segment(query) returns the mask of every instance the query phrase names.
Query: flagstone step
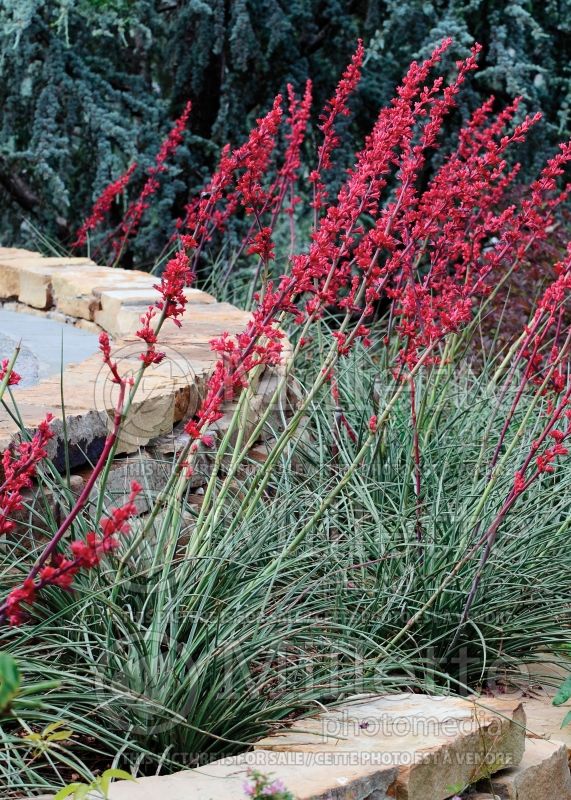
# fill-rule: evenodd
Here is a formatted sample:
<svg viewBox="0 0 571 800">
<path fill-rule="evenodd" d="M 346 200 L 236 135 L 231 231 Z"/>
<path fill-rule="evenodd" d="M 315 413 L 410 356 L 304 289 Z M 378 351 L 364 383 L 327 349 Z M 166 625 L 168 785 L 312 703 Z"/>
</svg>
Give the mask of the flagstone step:
<svg viewBox="0 0 571 800">
<path fill-rule="evenodd" d="M 144 344 L 133 335 L 140 326 L 141 314 L 160 297 L 156 289 L 157 277 L 138 271 L 98 266 L 86 258 L 44 257 L 37 253 L 15 248 L 0 248 L 0 301 L 19 311 L 29 308 L 31 313 L 51 316 L 78 326 L 89 325 L 96 331 L 104 330 L 114 337 L 113 352 L 120 373 L 134 375 L 138 369 Z M 209 376 L 218 357 L 210 348 L 210 340 L 224 333 L 234 335 L 242 332 L 250 318 L 249 314 L 204 292 L 190 288 L 186 290 L 188 303 L 179 328 L 167 320 L 160 333 L 160 349 L 165 355 L 163 361 L 148 368 L 138 388 L 122 430 L 117 453 L 133 453 L 155 438 L 171 432 L 175 424 L 195 414 Z M 14 387 L 13 392 L 24 425 L 31 435 L 48 412 L 55 416 L 51 427 L 55 434 L 48 446 L 48 454 L 59 468 L 65 463 L 64 438 L 69 449 L 68 462 L 72 468 L 96 460 L 110 429 L 116 400 L 116 388 L 98 353 L 90 358 L 78 357 L 78 363 L 67 365 L 63 377 L 63 404 L 60 373 L 46 378 L 35 385 Z M 0 411 L 0 449 L 4 450 L 18 432 L 18 426 L 5 409 Z M 12 343 L 9 352 L 0 353 L 1 358 L 12 356 Z"/>
<path fill-rule="evenodd" d="M 517 765 L 523 756 L 525 719 L 520 702 L 492 698 L 485 700 L 405 694 L 358 698 L 334 709 L 298 721 L 288 728 L 259 742 L 252 753 L 221 760 L 209 765 L 163 777 L 141 778 L 135 783 L 118 781 L 110 790 L 110 800 L 226 800 L 238 800 L 246 797 L 242 787 L 250 767 L 283 781 L 296 800 L 444 800 L 474 781 L 506 764 Z"/>
<path fill-rule="evenodd" d="M 466 699 L 410 694 L 397 694 L 388 696 L 357 698 L 332 710 L 298 721 L 288 728 L 259 742 L 253 751 L 166 776 L 139 778 L 135 782 L 119 781 L 112 785 L 108 800 L 246 800 L 245 784 L 252 768 L 273 779 L 280 779 L 297 800 L 443 800 L 460 797 L 464 800 L 570 800 L 571 782 L 565 744 L 524 735 L 525 719 L 519 699 Z M 496 772 L 497 766 L 508 761 L 514 765 Z M 481 779 L 479 783 L 472 782 L 477 774 Z"/>
<path fill-rule="evenodd" d="M 120 329 L 121 314 L 126 310 L 128 321 L 134 318 L 136 326 L 141 312 L 158 299 L 159 294 L 155 287 L 159 278 L 141 271 L 99 266 L 88 258 L 56 257 L 45 257 L 37 253 L 15 248 L 0 248 L 0 301 L 15 301 L 38 310 L 54 309 L 72 320 L 96 321 L 99 327 L 114 336 L 133 333 L 132 326 Z M 216 303 L 215 298 L 205 292 L 189 287 L 185 292 L 189 304 L 200 303 L 205 304 Z"/>
<path fill-rule="evenodd" d="M 496 773 L 481 789 L 488 788 L 491 781 L 494 793 L 502 800 L 571 800 L 571 773 L 569 769 L 567 748 L 564 743 L 527 737 L 524 757 L 518 766 Z"/>
</svg>

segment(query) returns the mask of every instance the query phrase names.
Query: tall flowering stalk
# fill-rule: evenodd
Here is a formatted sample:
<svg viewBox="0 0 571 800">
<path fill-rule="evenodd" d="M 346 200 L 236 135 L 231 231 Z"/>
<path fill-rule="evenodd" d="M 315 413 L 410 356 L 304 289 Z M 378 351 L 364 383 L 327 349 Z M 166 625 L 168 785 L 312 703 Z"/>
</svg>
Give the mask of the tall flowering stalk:
<svg viewBox="0 0 571 800">
<path fill-rule="evenodd" d="M 106 464 L 119 434 L 128 384 L 128 380 L 121 377 L 116 364 L 112 359 L 108 334 L 102 333 L 100 337 L 100 346 L 103 358 L 111 373 L 111 380 L 119 386 L 119 394 L 114 414 L 112 430 L 106 440 L 101 454 L 77 501 L 39 557 L 21 586 L 14 589 L 0 606 L 0 619 L 7 618 L 13 625 L 23 620 L 23 604 L 30 605 L 36 597 L 39 590 L 51 584 L 69 587 L 72 578 L 80 568 L 88 565 L 80 556 L 81 543 L 76 543 L 75 560 L 64 559 L 59 551 L 60 542 L 88 501 L 90 494 Z M 32 486 L 32 480 L 36 475 L 38 466 L 47 455 L 46 444 L 53 435 L 49 427 L 50 416 L 40 426 L 30 443 L 22 442 L 17 446 L 18 458 L 14 460 L 11 447 L 6 450 L 3 457 L 5 483 L 1 489 L 0 503 L 4 513 L 8 515 L 22 507 L 21 491 Z M 93 551 L 93 567 L 98 563 L 97 555 L 112 547 L 106 546 L 115 539 L 105 542 L 105 529 L 101 540 L 93 532 L 83 545 Z M 3 525 L 7 531 L 14 525 L 7 519 Z M 128 509 L 132 509 L 132 504 L 128 504 Z"/>
<path fill-rule="evenodd" d="M 80 248 L 86 244 L 89 232 L 94 230 L 102 223 L 118 196 L 125 191 L 138 164 L 133 163 L 124 174 L 123 174 L 115 181 L 108 185 L 99 197 L 95 202 L 91 213 L 79 229 L 76 235 L 76 238 L 72 245 L 74 249 Z"/>
<path fill-rule="evenodd" d="M 353 95 L 360 80 L 365 51 L 362 40 L 359 40 L 357 48 L 350 63 L 343 74 L 332 97 L 328 101 L 320 117 L 320 123 L 319 127 L 323 135 L 323 140 L 318 150 L 317 165 L 310 175 L 310 181 L 313 187 L 313 198 L 312 205 L 316 213 L 322 209 L 327 199 L 327 193 L 323 180 L 323 173 L 332 167 L 331 156 L 340 143 L 335 126 L 338 116 L 349 116 L 350 112 L 348 105 L 349 98 Z"/>
<path fill-rule="evenodd" d="M 275 98 L 272 108 L 265 116 L 258 119 L 246 142 L 233 152 L 228 144 L 223 148 L 217 170 L 198 196 L 187 205 L 185 217 L 178 220 L 175 226 L 185 246 L 193 249 L 193 269 L 196 271 L 201 252 L 217 231 L 222 231 L 228 221 L 241 205 L 247 215 L 253 218 L 250 230 L 244 241 L 243 248 L 249 247 L 252 251 L 269 257 L 268 234 L 262 223 L 262 217 L 273 196 L 272 189 L 263 188 L 264 175 L 268 170 L 283 116 L 282 105 L 282 95 Z M 252 238 L 255 228 L 259 234 Z"/>
<path fill-rule="evenodd" d="M 190 101 L 185 106 L 184 110 L 163 142 L 152 167 L 148 170 L 147 178 L 137 199 L 129 205 L 121 223 L 117 234 L 112 237 L 112 244 L 116 259 L 120 258 L 129 239 L 136 235 L 139 226 L 144 214 L 150 205 L 150 199 L 157 191 L 159 187 L 159 176 L 167 170 L 166 163 L 174 155 L 181 144 L 191 111 L 192 105 Z"/>
<path fill-rule="evenodd" d="M 185 218 L 177 221 L 177 230 L 187 233 L 198 243 L 203 244 L 215 230 L 222 228 L 241 202 L 250 213 L 265 201 L 266 193 L 262 185 L 263 178 L 268 168 L 282 118 L 282 95 L 277 95 L 272 108 L 265 116 L 258 119 L 257 124 L 244 144 L 233 151 L 228 144 L 223 148 L 217 170 L 201 192 L 199 197 L 188 203 Z"/>
<path fill-rule="evenodd" d="M 130 203 L 119 225 L 105 236 L 103 246 L 111 244 L 116 261 L 120 259 L 129 240 L 135 237 L 143 217 L 160 185 L 159 176 L 167 170 L 167 163 L 175 154 L 183 140 L 184 133 L 190 116 L 192 106 L 189 100 L 167 136 L 162 143 L 154 163 L 148 171 L 144 185 L 136 200 Z M 134 162 L 123 175 L 107 186 L 95 202 L 91 213 L 78 230 L 72 247 L 76 249 L 82 247 L 86 244 L 88 234 L 101 225 L 119 195 L 126 190 L 137 167 Z"/>
</svg>

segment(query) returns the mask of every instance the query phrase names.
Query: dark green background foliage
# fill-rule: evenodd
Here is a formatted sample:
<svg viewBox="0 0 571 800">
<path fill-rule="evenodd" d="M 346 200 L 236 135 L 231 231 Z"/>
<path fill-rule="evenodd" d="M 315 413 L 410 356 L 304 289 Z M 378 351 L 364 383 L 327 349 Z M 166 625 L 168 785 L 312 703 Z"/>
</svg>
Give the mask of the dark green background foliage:
<svg viewBox="0 0 571 800">
<path fill-rule="evenodd" d="M 522 154 L 529 172 L 569 132 L 571 0 L 514 1 L 456 0 L 425 2 L 417 0 L 89 0 L 0 0 L 0 243 L 33 244 L 32 226 L 65 242 L 86 215 L 95 196 L 135 158 L 142 167 L 149 165 L 167 128 L 190 96 L 194 104 L 191 128 L 136 242 L 135 262 L 146 264 L 161 247 L 174 215 L 184 204 L 188 190 L 198 186 L 222 142 L 237 142 L 257 115 L 267 108 L 274 94 L 289 80 L 301 88 L 308 75 L 315 81 L 316 109 L 331 92 L 360 35 L 368 46 L 366 75 L 355 103 L 355 120 L 351 133 L 359 142 L 381 104 L 386 102 L 411 58 L 423 56 L 447 34 L 455 38 L 451 59 L 464 55 L 475 39 L 484 45 L 480 71 L 463 95 L 463 113 L 483 97 L 495 92 L 501 102 L 522 93 L 527 109 L 542 109 L 547 117 Z"/>
</svg>

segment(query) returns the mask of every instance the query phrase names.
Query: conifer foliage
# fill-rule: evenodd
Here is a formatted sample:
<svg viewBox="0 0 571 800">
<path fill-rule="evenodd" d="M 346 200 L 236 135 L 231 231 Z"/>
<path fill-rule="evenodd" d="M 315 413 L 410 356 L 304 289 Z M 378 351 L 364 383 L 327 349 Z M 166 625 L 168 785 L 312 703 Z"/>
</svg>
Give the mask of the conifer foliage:
<svg viewBox="0 0 571 800">
<path fill-rule="evenodd" d="M 188 201 L 188 191 L 212 169 L 222 143 L 239 143 L 253 122 L 272 101 L 274 92 L 290 82 L 299 89 L 311 77 L 315 103 L 319 108 L 328 97 L 359 36 L 363 39 L 367 72 L 358 97 L 352 101 L 356 113 L 351 134 L 359 143 L 373 122 L 372 110 L 386 103 L 411 58 L 424 58 L 449 34 L 456 41 L 442 68 L 449 71 L 457 58 L 466 58 L 474 41 L 482 42 L 481 73 L 463 98 L 459 111 L 464 117 L 493 92 L 500 102 L 522 95 L 521 119 L 530 108 L 544 112 L 544 122 L 528 137 L 528 158 L 522 157 L 531 172 L 569 132 L 569 2 L 454 0 L 352 0 L 104 0 L 4 0 L 0 8 L 0 241 L 4 244 L 34 244 L 32 226 L 66 244 L 104 189 L 137 162 L 128 193 L 119 194 L 110 208 L 118 221 L 124 216 L 122 204 L 137 199 L 162 141 L 190 99 L 193 105 L 192 123 L 155 198 L 154 211 L 141 219 L 140 233 L 123 254 L 123 262 L 145 266 L 161 249 L 164 237 Z"/>
</svg>

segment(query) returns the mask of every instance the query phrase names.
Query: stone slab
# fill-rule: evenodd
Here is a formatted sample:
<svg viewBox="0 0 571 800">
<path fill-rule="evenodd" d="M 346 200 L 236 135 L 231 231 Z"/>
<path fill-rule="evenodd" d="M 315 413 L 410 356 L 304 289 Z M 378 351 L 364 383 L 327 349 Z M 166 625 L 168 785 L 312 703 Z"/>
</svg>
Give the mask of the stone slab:
<svg viewBox="0 0 571 800">
<path fill-rule="evenodd" d="M 395 767 L 363 763 L 351 763 L 349 758 L 343 763 L 317 763 L 315 759 L 291 755 L 278 757 L 273 752 L 258 751 L 221 760 L 204 767 L 179 772 L 169 776 L 139 779 L 135 782 L 120 781 L 111 785 L 108 800 L 191 800 L 241 800 L 246 797 L 243 786 L 248 777 L 248 768 L 254 768 L 274 778 L 280 778 L 297 800 L 390 800 L 390 787 L 393 783 L 397 772 Z"/>
<path fill-rule="evenodd" d="M 127 288 L 104 289 L 100 291 L 99 306 L 95 312 L 94 320 L 100 327 L 114 337 L 121 337 L 132 335 L 140 325 L 140 318 L 145 312 L 148 306 L 157 302 L 160 298 L 159 292 L 152 287 L 148 288 L 129 287 Z M 187 287 L 184 292 L 188 305 L 205 304 L 212 304 L 216 299 L 207 293 L 191 287 Z"/>
<path fill-rule="evenodd" d="M 21 248 L 14 248 L 8 247 L 6 248 L 0 248 L 0 260 L 3 258 L 28 258 L 32 256 L 38 256 L 42 255 L 39 252 Z"/>
<path fill-rule="evenodd" d="M 488 788 L 491 781 L 494 793 L 503 800 L 547 800 L 551 798 L 559 800 L 571 800 L 571 773 L 569 769 L 567 749 L 566 745 L 560 742 L 538 739 L 528 738 L 523 758 L 518 766 L 498 773 L 480 789 Z"/>
<path fill-rule="evenodd" d="M 157 279 L 152 276 L 142 272 L 117 269 L 111 269 L 104 267 L 95 267 L 88 269 L 75 269 L 71 268 L 54 275 L 52 280 L 55 305 L 61 312 L 72 316 L 90 320 L 94 319 L 95 312 L 99 308 L 101 292 L 106 289 L 120 288 L 124 289 L 133 285 L 137 288 L 152 288 Z"/>
<path fill-rule="evenodd" d="M 376 697 L 360 697 L 320 714 L 299 720 L 282 732 L 258 742 L 253 751 L 169 775 L 139 778 L 135 781 L 116 781 L 110 788 L 108 800 L 238 800 L 245 798 L 244 785 L 252 768 L 274 779 L 280 779 L 297 800 L 444 800 L 461 792 L 465 786 L 445 782 L 460 777 L 465 781 L 476 772 L 496 766 L 500 755 L 509 756 L 517 765 L 523 756 L 525 719 L 520 702 L 514 700 L 441 697 L 410 694 L 396 694 Z M 489 787 L 485 790 L 473 788 L 461 794 L 474 800 L 496 800 Z M 559 796 L 550 792 L 541 800 L 566 800 L 566 795 Z M 517 795 L 517 800 L 538 800 L 535 796 Z M 522 772 L 528 771 L 533 757 L 528 754 L 528 765 Z M 565 747 L 556 750 L 559 758 Z"/>
<path fill-rule="evenodd" d="M 561 728 L 564 717 L 571 708 L 571 700 L 559 707 L 553 706 L 551 693 L 533 698 L 524 698 L 523 703 L 527 721 L 528 736 L 532 735 L 536 738 L 555 740 L 566 745 L 571 756 L 571 724 Z"/>
<path fill-rule="evenodd" d="M 489 759 L 496 765 L 501 754 L 518 763 L 523 753 L 525 720 L 520 703 L 492 700 L 482 705 L 470 700 L 405 694 L 357 699 L 335 709 L 297 722 L 281 734 L 266 738 L 256 745 L 254 752 L 169 776 L 138 779 L 137 783 L 117 782 L 111 789 L 110 800 L 154 800 L 159 797 L 171 800 L 222 800 L 244 797 L 243 784 L 250 767 L 282 780 L 297 800 L 443 800 L 456 792 L 455 783 L 460 775 L 464 787 L 476 773 L 490 768 Z"/>
<path fill-rule="evenodd" d="M 34 254 L 12 256 L 4 254 L 0 248 L 0 299 L 16 298 L 29 305 L 39 308 L 46 308 L 52 304 L 51 285 L 53 276 L 59 272 L 71 268 L 84 268 L 95 267 L 94 263 L 86 258 L 44 257 Z"/>
<path fill-rule="evenodd" d="M 407 693 L 359 700 L 308 719 L 300 720 L 282 733 L 263 739 L 256 747 L 277 751 L 315 754 L 382 753 L 388 764 L 399 767 L 397 780 L 391 790 L 396 800 L 443 800 L 501 767 L 517 765 L 523 756 L 525 717 L 521 702 L 491 698 L 484 701 L 449 697 L 434 697 Z"/>
<path fill-rule="evenodd" d="M 140 271 L 98 266 L 88 258 L 44 257 L 37 253 L 13 248 L 0 248 L 0 301 L 17 301 L 34 309 L 46 309 L 54 307 L 57 312 L 71 319 L 98 323 L 99 327 L 116 337 L 132 335 L 138 329 L 140 316 L 148 306 L 160 298 L 155 287 L 159 280 L 156 276 Z M 213 296 L 189 286 L 185 291 L 188 306 L 222 306 L 222 314 L 238 310 L 228 304 L 218 304 Z"/>
<path fill-rule="evenodd" d="M 0 262 L 0 297 L 7 300 L 17 299 L 20 291 L 20 274 L 16 267 L 12 264 L 8 264 Z"/>
</svg>

